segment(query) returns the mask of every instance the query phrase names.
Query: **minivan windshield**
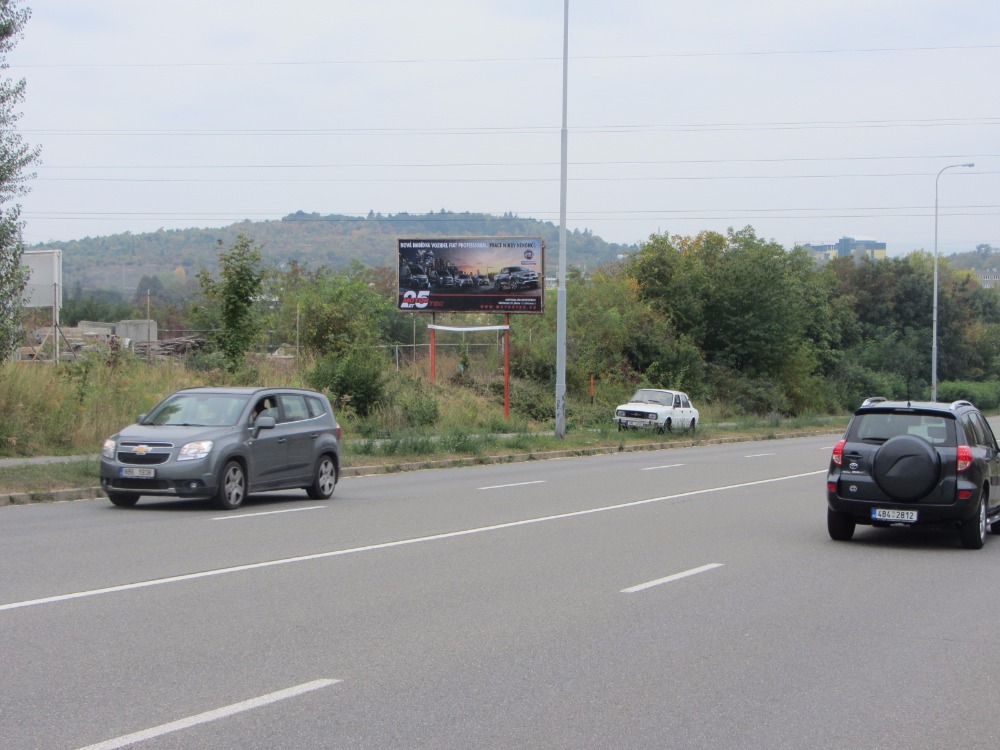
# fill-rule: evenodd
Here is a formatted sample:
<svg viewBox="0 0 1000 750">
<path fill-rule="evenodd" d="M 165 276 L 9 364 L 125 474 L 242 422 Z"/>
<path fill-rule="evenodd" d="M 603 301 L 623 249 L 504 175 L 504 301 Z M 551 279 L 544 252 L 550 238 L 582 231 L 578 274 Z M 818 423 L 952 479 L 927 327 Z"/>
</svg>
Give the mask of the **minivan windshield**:
<svg viewBox="0 0 1000 750">
<path fill-rule="evenodd" d="M 141 424 L 165 426 L 232 426 L 237 424 L 243 411 L 249 400 L 248 396 L 225 394 L 201 393 L 197 394 L 176 394 L 156 407 L 143 420 Z"/>
</svg>

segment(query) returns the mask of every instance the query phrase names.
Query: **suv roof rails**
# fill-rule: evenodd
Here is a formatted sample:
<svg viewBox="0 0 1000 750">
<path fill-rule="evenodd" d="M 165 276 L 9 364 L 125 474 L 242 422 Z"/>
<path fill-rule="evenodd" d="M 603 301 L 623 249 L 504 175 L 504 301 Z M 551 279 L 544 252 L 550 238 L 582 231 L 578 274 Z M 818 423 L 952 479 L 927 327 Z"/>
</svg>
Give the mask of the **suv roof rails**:
<svg viewBox="0 0 1000 750">
<path fill-rule="evenodd" d="M 950 409 L 954 410 L 955 409 L 965 406 L 974 407 L 974 405 L 968 400 L 956 400 L 950 405 Z"/>
</svg>

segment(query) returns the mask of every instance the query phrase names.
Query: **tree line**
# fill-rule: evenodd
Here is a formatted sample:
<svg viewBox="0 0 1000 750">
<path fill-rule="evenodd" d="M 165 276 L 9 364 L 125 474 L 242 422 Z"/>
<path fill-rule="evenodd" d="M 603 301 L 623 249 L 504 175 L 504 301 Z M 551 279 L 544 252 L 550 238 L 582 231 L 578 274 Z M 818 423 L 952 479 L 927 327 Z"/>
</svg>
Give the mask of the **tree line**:
<svg viewBox="0 0 1000 750">
<path fill-rule="evenodd" d="M 83 288 L 133 287 L 139 277 L 169 273 L 193 277 L 201 267 L 215 268 L 217 242 L 230 245 L 242 234 L 252 237 L 259 245 L 266 265 L 279 267 L 294 263 L 315 267 L 324 266 L 345 271 L 356 258 L 373 267 L 394 265 L 396 237 L 541 236 L 550 248 L 558 248 L 558 227 L 549 222 L 512 215 L 441 211 L 423 214 L 383 214 L 372 211 L 366 216 L 296 212 L 277 220 L 253 222 L 249 220 L 218 228 L 161 229 L 155 232 L 118 234 L 67 241 L 41 243 L 29 249 L 61 249 L 65 278 L 79 282 Z M 569 232 L 577 264 L 593 269 L 624 252 L 635 251 L 635 246 L 610 243 L 585 230 Z"/>
<path fill-rule="evenodd" d="M 570 397 L 586 398 L 592 376 L 611 401 L 642 385 L 684 389 L 696 399 L 723 404 L 737 413 L 776 414 L 830 413 L 852 408 L 867 395 L 918 399 L 929 398 L 934 259 L 925 251 L 879 261 L 840 258 L 821 266 L 802 248 L 789 250 L 747 228 L 691 236 L 652 235 L 636 252 L 590 272 L 571 266 L 567 287 L 567 386 Z M 230 247 L 218 246 L 219 280 L 206 268 L 194 278 L 144 276 L 133 299 L 75 289 L 62 312 L 66 325 L 81 319 L 118 319 L 144 315 L 147 300 L 160 326 L 210 331 L 213 348 L 230 370 L 241 368 L 243 352 L 295 341 L 314 363 L 315 385 L 351 398 L 362 410 L 379 402 L 381 382 L 387 369 L 385 346 L 427 342 L 426 323 L 396 309 L 395 269 L 354 263 L 342 270 L 291 263 L 282 268 L 263 267 L 259 244 L 242 234 Z M 946 259 L 939 259 L 939 380 L 1000 384 L 1000 292 L 980 286 L 974 272 L 950 267 Z M 555 384 L 555 298 L 542 315 L 512 315 L 512 374 L 543 389 Z M 481 316 L 438 316 L 456 325 L 496 322 Z"/>
</svg>

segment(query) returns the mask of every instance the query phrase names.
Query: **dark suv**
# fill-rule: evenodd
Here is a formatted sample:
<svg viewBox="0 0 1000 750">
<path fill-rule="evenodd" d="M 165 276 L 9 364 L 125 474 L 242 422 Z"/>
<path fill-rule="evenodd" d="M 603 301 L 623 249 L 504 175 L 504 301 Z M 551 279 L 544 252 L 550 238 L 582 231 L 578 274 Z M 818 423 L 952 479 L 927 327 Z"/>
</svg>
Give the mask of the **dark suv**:
<svg viewBox="0 0 1000 750">
<path fill-rule="evenodd" d="M 988 525 L 994 534 L 1000 534 L 1000 448 L 985 417 L 968 400 L 951 403 L 883 401 L 862 406 L 855 413 L 844 436 L 833 449 L 827 482 L 828 530 L 833 540 L 850 541 L 857 524 L 877 526 L 935 524 L 957 526 L 963 547 L 976 550 L 984 546 Z"/>
<path fill-rule="evenodd" d="M 539 288 L 538 272 L 521 266 L 502 267 L 499 273 L 494 277 L 494 287 L 498 290 L 504 290 L 517 291 L 526 288 Z"/>
</svg>

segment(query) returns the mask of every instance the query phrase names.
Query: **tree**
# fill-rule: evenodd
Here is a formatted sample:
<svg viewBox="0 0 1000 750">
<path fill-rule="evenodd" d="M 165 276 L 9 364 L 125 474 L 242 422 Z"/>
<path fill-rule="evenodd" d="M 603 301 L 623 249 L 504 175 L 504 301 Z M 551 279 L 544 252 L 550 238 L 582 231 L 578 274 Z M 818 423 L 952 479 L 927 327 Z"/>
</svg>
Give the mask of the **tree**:
<svg viewBox="0 0 1000 750">
<path fill-rule="evenodd" d="M 16 82 L 3 77 L 0 81 L 0 361 L 5 359 L 18 347 L 22 334 L 21 326 L 24 316 L 23 294 L 27 281 L 27 272 L 21 265 L 23 250 L 21 242 L 22 223 L 20 216 L 20 205 L 15 202 L 17 197 L 27 193 L 26 182 L 35 175 L 26 173 L 26 169 L 38 159 L 40 149 L 28 146 L 13 128 L 21 115 L 16 109 L 23 99 L 26 85 L 24 78 Z M 6 55 L 22 37 L 22 30 L 30 15 L 30 9 L 18 9 L 16 0 L 0 0 L 0 70 L 7 68 Z"/>
<path fill-rule="evenodd" d="M 226 357 L 227 367 L 231 372 L 236 372 L 244 362 L 245 353 L 250 349 L 260 330 L 260 317 L 253 308 L 262 290 L 263 278 L 260 266 L 262 256 L 259 248 L 251 238 L 240 233 L 229 249 L 218 251 L 221 281 L 216 281 L 206 268 L 199 272 L 199 281 L 206 300 L 215 307 L 219 327 L 213 337 L 213 345 Z"/>
<path fill-rule="evenodd" d="M 267 281 L 267 296 L 281 301 L 269 318 L 269 326 L 289 342 L 295 339 L 295 331 L 299 331 L 299 340 L 304 350 L 317 356 L 340 355 L 355 348 L 371 348 L 386 344 L 393 320 L 397 317 L 393 298 L 377 288 L 378 275 L 356 260 L 346 272 L 336 272 L 325 266 L 311 272 L 295 263 L 286 271 L 272 273 Z"/>
<path fill-rule="evenodd" d="M 286 271 L 271 273 L 267 296 L 280 301 L 269 318 L 270 325 L 288 341 L 295 337 L 305 351 L 317 357 L 315 367 L 305 376 L 308 383 L 338 399 L 346 398 L 359 415 L 366 416 L 383 397 L 385 377 L 388 365 L 383 345 L 387 343 L 393 320 L 397 318 L 392 296 L 386 292 L 383 276 L 355 261 L 346 272 L 340 273 L 324 267 L 311 272 L 295 263 Z"/>
</svg>

